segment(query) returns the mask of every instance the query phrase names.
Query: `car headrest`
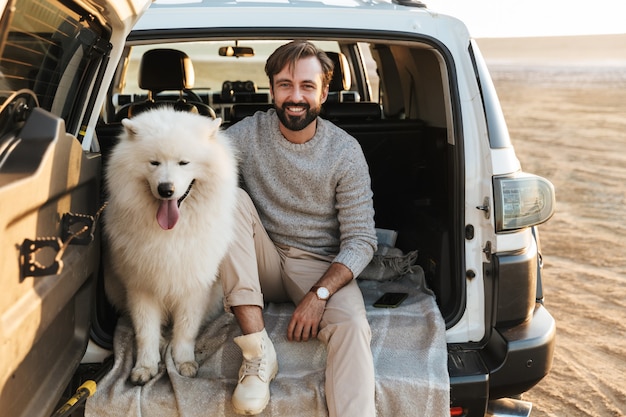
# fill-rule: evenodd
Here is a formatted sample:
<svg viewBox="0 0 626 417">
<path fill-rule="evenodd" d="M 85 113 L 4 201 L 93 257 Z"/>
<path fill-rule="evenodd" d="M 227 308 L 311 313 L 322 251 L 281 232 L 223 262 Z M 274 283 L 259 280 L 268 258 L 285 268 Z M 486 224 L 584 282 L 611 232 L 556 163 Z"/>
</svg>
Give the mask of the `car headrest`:
<svg viewBox="0 0 626 417">
<path fill-rule="evenodd" d="M 240 104 L 235 104 L 231 107 L 230 112 L 230 117 L 229 121 L 232 123 L 236 123 L 244 118 L 252 115 L 258 111 L 266 111 L 273 107 L 273 104 L 267 103 L 242 103 Z"/>
<path fill-rule="evenodd" d="M 332 78 L 330 83 L 329 90 L 331 92 L 335 92 L 349 90 L 351 86 L 351 79 L 349 65 L 347 59 L 343 53 L 337 52 L 327 51 L 326 54 L 334 63 L 334 69 Z"/>
<path fill-rule="evenodd" d="M 184 52 L 172 49 L 152 49 L 144 53 L 140 62 L 138 83 L 140 88 L 154 92 L 170 90 L 177 90 L 179 91 L 192 88 L 194 83 L 194 72 L 191 60 Z"/>
<path fill-rule="evenodd" d="M 374 102 L 345 102 L 341 103 L 337 102 L 325 102 L 322 107 L 321 116 L 329 120 L 334 121 L 359 120 L 363 121 L 368 120 L 380 120 L 382 116 L 380 105 Z"/>
</svg>

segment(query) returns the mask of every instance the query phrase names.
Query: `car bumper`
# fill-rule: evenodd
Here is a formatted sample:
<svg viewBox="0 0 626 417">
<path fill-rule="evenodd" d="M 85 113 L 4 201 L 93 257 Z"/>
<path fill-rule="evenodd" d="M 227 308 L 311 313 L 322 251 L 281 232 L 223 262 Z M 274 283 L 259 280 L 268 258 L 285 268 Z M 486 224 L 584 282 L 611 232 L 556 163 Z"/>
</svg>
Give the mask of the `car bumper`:
<svg viewBox="0 0 626 417">
<path fill-rule="evenodd" d="M 556 334 L 556 328 L 554 319 L 543 305 L 537 303 L 531 318 L 522 324 L 504 330 L 494 329 L 488 342 L 480 348 L 457 345 L 449 345 L 449 368 L 451 388 L 451 407 L 462 407 L 464 417 L 488 415 L 488 405 L 491 400 L 491 415 L 503 415 L 492 410 L 501 410 L 501 403 L 493 403 L 500 398 L 518 396 L 532 387 L 545 377 L 551 368 Z M 509 414 L 512 415 L 525 415 L 523 410 L 521 414 Z M 516 403 L 514 409 L 518 409 Z"/>
</svg>

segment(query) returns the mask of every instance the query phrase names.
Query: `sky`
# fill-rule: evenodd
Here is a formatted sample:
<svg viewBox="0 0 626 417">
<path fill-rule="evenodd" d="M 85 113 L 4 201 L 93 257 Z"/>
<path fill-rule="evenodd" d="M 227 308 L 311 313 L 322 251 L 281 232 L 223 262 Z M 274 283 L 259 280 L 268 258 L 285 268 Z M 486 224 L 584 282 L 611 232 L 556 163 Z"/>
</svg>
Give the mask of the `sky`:
<svg viewBox="0 0 626 417">
<path fill-rule="evenodd" d="M 588 35 L 599 34 L 626 34 L 626 1 L 621 0 L 434 0 L 423 0 L 431 10 L 453 15 L 464 21 L 473 37 L 493 37 L 548 36 Z"/>
</svg>

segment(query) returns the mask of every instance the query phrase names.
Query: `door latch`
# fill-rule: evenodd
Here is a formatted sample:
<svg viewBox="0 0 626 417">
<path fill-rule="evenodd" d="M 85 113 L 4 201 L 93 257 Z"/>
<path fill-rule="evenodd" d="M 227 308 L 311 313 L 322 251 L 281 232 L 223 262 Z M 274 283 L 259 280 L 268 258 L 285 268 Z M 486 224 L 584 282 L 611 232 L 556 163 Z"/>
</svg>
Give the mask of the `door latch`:
<svg viewBox="0 0 626 417">
<path fill-rule="evenodd" d="M 485 255 L 487 261 L 491 261 L 492 251 L 492 245 L 490 241 L 487 241 L 484 248 L 482 250 Z"/>
<path fill-rule="evenodd" d="M 90 215 L 69 213 L 64 213 L 61 219 L 61 239 L 69 244 L 84 245 L 91 243 L 94 239 L 94 221 L 95 221 L 94 217 Z"/>
<path fill-rule="evenodd" d="M 50 275 L 56 275 L 60 273 L 63 267 L 63 263 L 58 254 L 62 252 L 63 243 L 60 238 L 39 238 L 35 240 L 25 239 L 21 245 L 20 250 L 21 282 L 27 277 L 38 277 Z M 37 259 L 37 255 L 46 248 L 55 253 L 55 259 L 48 265 L 42 265 Z"/>
<path fill-rule="evenodd" d="M 98 218 L 106 206 L 106 201 L 94 216 L 82 214 L 66 213 L 61 217 L 61 238 L 57 237 L 49 237 L 37 238 L 33 240 L 25 238 L 20 247 L 20 253 L 19 258 L 21 273 L 20 282 L 29 277 L 39 277 L 51 275 L 57 275 L 61 273 L 63 266 L 62 256 L 67 247 L 71 244 L 83 245 L 87 245 L 93 241 Z M 42 264 L 38 258 L 44 251 L 54 253 L 54 258 L 46 265 Z M 49 254 L 45 256 L 49 259 L 52 255 Z"/>
<path fill-rule="evenodd" d="M 489 197 L 485 197 L 483 201 L 483 204 L 479 206 L 476 206 L 477 209 L 484 211 L 484 215 L 486 219 L 489 219 L 490 217 L 490 199 Z"/>
</svg>

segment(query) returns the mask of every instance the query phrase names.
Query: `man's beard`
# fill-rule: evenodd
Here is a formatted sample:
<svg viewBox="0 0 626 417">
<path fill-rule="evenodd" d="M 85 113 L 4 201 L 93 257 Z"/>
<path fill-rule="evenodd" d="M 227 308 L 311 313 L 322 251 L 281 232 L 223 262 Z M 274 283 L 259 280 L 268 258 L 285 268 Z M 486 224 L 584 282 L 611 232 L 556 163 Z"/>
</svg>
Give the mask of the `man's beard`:
<svg viewBox="0 0 626 417">
<path fill-rule="evenodd" d="M 277 115 L 282 124 L 288 129 L 294 131 L 301 131 L 317 118 L 320 113 L 320 108 L 312 108 L 306 103 L 301 103 L 285 102 L 281 107 L 275 106 Z M 302 107 L 306 109 L 306 112 L 301 116 L 288 116 L 285 109 L 288 107 Z"/>
</svg>

